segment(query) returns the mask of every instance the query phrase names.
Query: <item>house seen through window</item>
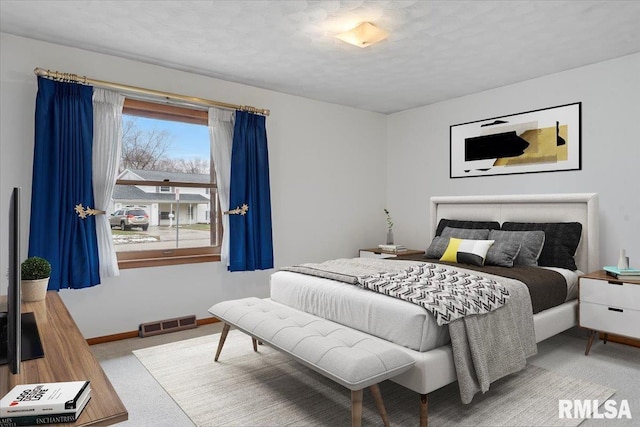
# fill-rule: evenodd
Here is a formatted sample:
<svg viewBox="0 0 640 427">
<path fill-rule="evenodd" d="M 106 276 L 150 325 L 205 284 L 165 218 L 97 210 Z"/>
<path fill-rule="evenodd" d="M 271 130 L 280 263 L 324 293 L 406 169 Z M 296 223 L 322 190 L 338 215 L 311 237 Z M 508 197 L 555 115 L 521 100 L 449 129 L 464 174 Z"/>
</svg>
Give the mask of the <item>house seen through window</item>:
<svg viewBox="0 0 640 427">
<path fill-rule="evenodd" d="M 214 260 L 219 252 L 221 237 L 220 215 L 215 184 L 215 172 L 211 161 L 209 131 L 207 125 L 207 112 L 179 107 L 127 99 L 123 111 L 123 129 L 121 161 L 109 215 L 114 245 L 121 268 Z"/>
</svg>

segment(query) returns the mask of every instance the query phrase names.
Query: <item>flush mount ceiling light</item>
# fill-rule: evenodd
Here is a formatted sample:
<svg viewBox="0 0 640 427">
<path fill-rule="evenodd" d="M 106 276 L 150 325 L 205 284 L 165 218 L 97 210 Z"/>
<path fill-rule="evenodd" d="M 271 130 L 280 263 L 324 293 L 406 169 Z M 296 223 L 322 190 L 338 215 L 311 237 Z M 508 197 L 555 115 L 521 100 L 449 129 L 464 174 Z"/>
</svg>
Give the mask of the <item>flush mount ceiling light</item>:
<svg viewBox="0 0 640 427">
<path fill-rule="evenodd" d="M 388 38 L 388 33 L 385 31 L 368 22 L 363 22 L 351 30 L 343 33 L 337 34 L 335 37 L 350 44 L 363 48 Z"/>
</svg>

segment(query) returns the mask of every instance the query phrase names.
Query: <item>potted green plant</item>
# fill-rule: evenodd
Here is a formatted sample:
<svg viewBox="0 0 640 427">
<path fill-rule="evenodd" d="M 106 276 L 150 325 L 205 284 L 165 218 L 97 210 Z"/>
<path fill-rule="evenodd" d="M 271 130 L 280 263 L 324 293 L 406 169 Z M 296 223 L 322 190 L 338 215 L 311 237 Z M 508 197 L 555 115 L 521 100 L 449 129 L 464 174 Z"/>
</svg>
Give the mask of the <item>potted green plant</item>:
<svg viewBox="0 0 640 427">
<path fill-rule="evenodd" d="M 51 265 L 48 260 L 37 256 L 33 256 L 26 259 L 21 265 L 21 292 L 23 301 L 37 301 L 45 299 L 51 272 Z"/>
</svg>

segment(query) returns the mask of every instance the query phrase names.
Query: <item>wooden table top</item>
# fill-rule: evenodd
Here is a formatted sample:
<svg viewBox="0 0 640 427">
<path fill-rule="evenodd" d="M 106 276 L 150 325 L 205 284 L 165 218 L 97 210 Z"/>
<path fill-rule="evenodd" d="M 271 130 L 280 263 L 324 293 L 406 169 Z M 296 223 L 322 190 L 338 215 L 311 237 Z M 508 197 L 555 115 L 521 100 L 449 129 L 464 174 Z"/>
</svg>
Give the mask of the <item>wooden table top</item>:
<svg viewBox="0 0 640 427">
<path fill-rule="evenodd" d="M 75 423 L 67 424 L 55 424 L 60 426 L 109 425 L 128 420 L 128 412 L 91 350 L 57 292 L 49 291 L 44 301 L 22 303 L 22 312 L 34 312 L 45 356 L 41 358 L 22 362 L 20 375 L 10 374 L 7 365 L 0 366 L 0 394 L 3 396 L 16 385 L 21 384 L 89 380 L 91 384 L 91 399 Z M 3 296 L 2 306 L 6 306 L 6 296 Z"/>
</svg>

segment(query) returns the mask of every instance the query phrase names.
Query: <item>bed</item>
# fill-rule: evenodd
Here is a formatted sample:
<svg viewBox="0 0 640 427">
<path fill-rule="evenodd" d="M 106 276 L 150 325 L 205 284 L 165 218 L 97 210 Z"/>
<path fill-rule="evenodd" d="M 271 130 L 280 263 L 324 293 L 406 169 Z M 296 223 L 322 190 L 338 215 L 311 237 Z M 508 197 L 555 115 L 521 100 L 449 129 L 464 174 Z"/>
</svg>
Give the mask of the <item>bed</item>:
<svg viewBox="0 0 640 427">
<path fill-rule="evenodd" d="M 420 394 L 421 404 L 421 424 L 426 423 L 427 394 L 457 380 L 453 353 L 447 328 L 435 324 L 432 315 L 418 305 L 372 292 L 356 286 L 347 286 L 336 280 L 302 274 L 294 271 L 277 271 L 271 277 L 271 299 L 278 302 L 377 336 L 393 343 L 413 357 L 417 363 L 409 370 L 391 380 Z M 576 272 L 565 269 L 547 268 L 563 275 L 567 283 L 566 298 L 533 314 L 534 342 L 539 342 L 577 325 L 577 279 L 579 275 L 599 268 L 599 240 L 598 195 L 594 193 L 574 194 L 475 196 L 432 197 L 430 212 L 430 242 L 424 242 L 427 248 L 444 220 L 475 221 L 495 221 L 500 224 L 543 223 L 579 223 L 581 227 L 578 245 L 574 255 Z M 390 262 L 411 263 L 416 260 L 399 260 Z M 363 294 L 367 299 L 363 304 Z"/>
</svg>

